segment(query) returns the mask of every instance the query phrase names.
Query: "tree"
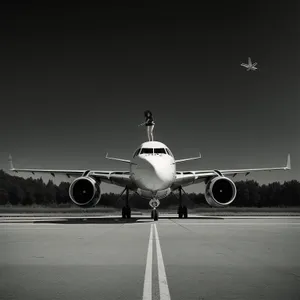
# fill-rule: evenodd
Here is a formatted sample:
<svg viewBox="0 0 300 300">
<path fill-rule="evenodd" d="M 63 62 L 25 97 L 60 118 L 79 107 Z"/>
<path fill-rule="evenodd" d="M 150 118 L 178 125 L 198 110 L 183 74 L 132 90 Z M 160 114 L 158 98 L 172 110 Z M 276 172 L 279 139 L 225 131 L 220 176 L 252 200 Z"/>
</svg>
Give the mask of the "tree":
<svg viewBox="0 0 300 300">
<path fill-rule="evenodd" d="M 42 205 L 63 204 L 67 203 L 73 204 L 69 197 L 69 191 L 70 183 L 66 182 L 62 182 L 57 186 L 50 179 L 46 185 L 42 179 L 24 178 L 9 175 L 0 169 L 0 205 L 10 204 L 13 205 L 30 205 L 35 204 Z M 235 202 L 231 205 L 241 207 L 256 206 L 260 207 L 269 206 L 300 206 L 300 182 L 296 180 L 288 181 L 283 183 L 275 182 L 265 185 L 260 186 L 255 180 L 248 180 L 246 181 L 239 181 L 235 182 L 237 190 L 237 196 Z M 190 208 L 208 205 L 205 199 L 205 195 L 201 193 L 191 193 L 186 196 L 183 192 L 183 203 Z M 106 206 L 120 208 L 124 205 L 124 201 L 125 195 L 117 202 L 119 195 L 112 193 L 103 193 L 100 201 L 97 206 Z M 133 208 L 142 209 L 149 209 L 149 200 L 142 198 L 133 192 L 130 197 L 130 204 Z M 163 208 L 178 206 L 179 202 L 175 194 L 171 194 L 161 201 L 160 207 Z"/>
</svg>

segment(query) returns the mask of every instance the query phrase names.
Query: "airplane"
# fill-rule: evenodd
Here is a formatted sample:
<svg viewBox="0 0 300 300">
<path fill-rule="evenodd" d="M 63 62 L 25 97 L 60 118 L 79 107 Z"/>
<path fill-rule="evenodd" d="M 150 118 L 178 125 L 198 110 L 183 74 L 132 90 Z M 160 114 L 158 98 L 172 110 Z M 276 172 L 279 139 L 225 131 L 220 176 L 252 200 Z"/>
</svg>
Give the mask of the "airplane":
<svg viewBox="0 0 300 300">
<path fill-rule="evenodd" d="M 251 70 L 253 71 L 257 70 L 257 67 L 255 67 L 257 64 L 257 62 L 256 62 L 252 64 L 251 58 L 249 56 L 248 58 L 248 64 L 242 63 L 241 62 L 241 66 L 245 67 L 246 69 L 247 67 L 247 71 Z"/>
<path fill-rule="evenodd" d="M 132 191 L 145 199 L 149 200 L 149 204 L 152 208 L 151 217 L 154 221 L 158 221 L 158 213 L 157 209 L 160 204 L 160 201 L 176 191 L 179 191 L 179 204 L 177 213 L 179 218 L 188 218 L 188 212 L 187 207 L 182 204 L 182 197 L 183 187 L 202 182 L 206 184 L 205 193 L 205 198 L 208 204 L 212 207 L 225 207 L 231 204 L 236 197 L 237 191 L 236 186 L 230 176 L 234 177 L 238 174 L 245 174 L 245 177 L 252 172 L 280 170 L 290 170 L 291 166 L 290 153 L 287 157 L 287 164 L 283 167 L 242 169 L 219 170 L 215 169 L 203 170 L 178 171 L 176 166 L 185 162 L 200 159 L 202 154 L 198 154 L 200 156 L 181 159 L 175 159 L 173 154 L 166 144 L 158 141 L 148 141 L 143 143 L 137 148 L 133 154 L 132 159 L 126 159 L 111 157 L 106 154 L 107 159 L 116 161 L 127 164 L 130 168 L 126 171 L 77 170 L 30 169 L 24 169 L 14 168 L 11 155 L 9 156 L 10 170 L 14 172 L 39 173 L 47 173 L 53 176 L 58 175 L 66 175 L 68 178 L 75 177 L 69 188 L 69 198 L 78 206 L 84 208 L 88 208 L 96 206 L 101 198 L 101 181 L 119 186 L 124 187 L 120 197 L 126 192 L 126 196 L 125 205 L 122 209 L 122 218 L 131 218 L 131 209 L 129 203 L 129 192 Z"/>
</svg>

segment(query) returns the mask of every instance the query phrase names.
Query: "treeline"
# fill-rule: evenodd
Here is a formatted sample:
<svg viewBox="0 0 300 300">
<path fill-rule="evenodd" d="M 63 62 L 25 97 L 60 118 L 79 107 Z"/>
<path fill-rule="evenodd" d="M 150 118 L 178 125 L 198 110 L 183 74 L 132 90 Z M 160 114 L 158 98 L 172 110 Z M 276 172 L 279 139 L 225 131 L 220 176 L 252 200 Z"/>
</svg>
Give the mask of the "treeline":
<svg viewBox="0 0 300 300">
<path fill-rule="evenodd" d="M 34 179 L 30 178 L 26 179 L 19 177 L 9 175 L 0 169 L 0 205 L 21 205 L 60 206 L 75 206 L 69 197 L 68 191 L 70 183 L 66 182 L 62 182 L 57 186 L 50 179 L 48 183 L 44 183 L 42 179 Z M 237 189 L 237 197 L 231 206 L 246 207 L 277 207 L 300 206 L 300 182 L 295 180 L 289 181 L 283 183 L 275 182 L 265 185 L 259 185 L 255 180 L 248 180 L 246 181 L 239 181 L 235 182 Z M 98 206 L 114 207 L 121 208 L 124 204 L 124 198 L 120 199 L 119 195 L 111 193 L 103 193 Z M 191 193 L 183 196 L 183 201 L 189 208 L 193 208 L 201 206 L 208 206 L 202 193 Z M 133 193 L 130 198 L 130 205 L 135 208 L 140 209 L 149 209 L 148 201 Z M 178 194 L 174 193 L 169 196 L 161 202 L 160 208 L 174 207 L 178 205 Z"/>
</svg>

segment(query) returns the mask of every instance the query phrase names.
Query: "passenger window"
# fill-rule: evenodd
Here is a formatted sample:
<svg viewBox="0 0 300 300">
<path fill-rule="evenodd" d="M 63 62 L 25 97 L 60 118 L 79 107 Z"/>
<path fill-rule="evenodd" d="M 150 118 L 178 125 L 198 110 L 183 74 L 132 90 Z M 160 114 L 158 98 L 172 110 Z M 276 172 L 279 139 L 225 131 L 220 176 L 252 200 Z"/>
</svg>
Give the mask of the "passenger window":
<svg viewBox="0 0 300 300">
<path fill-rule="evenodd" d="M 141 154 L 153 154 L 153 148 L 142 148 L 140 155 Z"/>
</svg>

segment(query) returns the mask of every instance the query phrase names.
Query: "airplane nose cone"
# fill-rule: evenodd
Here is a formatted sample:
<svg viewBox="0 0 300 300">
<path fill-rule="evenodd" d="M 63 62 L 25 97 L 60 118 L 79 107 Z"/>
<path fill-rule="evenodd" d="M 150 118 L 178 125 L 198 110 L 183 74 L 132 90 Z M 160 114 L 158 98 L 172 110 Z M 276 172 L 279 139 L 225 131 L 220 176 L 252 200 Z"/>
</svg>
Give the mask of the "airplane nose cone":
<svg viewBox="0 0 300 300">
<path fill-rule="evenodd" d="M 169 161 L 160 157 L 154 157 L 148 156 L 150 157 L 140 157 L 134 170 L 134 177 L 137 183 L 142 189 L 153 190 L 161 190 L 169 187 L 171 182 L 173 181 L 173 176 L 172 167 Z"/>
</svg>

